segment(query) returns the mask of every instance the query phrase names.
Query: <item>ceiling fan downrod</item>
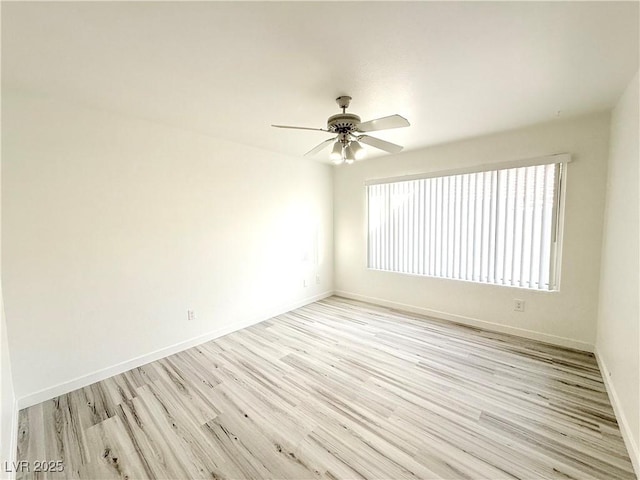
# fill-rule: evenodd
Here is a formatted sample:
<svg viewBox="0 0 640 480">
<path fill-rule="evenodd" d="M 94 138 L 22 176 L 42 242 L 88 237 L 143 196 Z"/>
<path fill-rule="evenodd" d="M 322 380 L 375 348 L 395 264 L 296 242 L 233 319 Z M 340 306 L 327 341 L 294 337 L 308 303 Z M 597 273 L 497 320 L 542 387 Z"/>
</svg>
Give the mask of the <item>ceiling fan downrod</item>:
<svg viewBox="0 0 640 480">
<path fill-rule="evenodd" d="M 348 96 L 340 96 L 336 98 L 336 102 L 340 108 L 342 108 L 343 112 L 342 113 L 344 114 L 346 110 L 349 106 L 352 99 L 352 97 Z"/>
</svg>

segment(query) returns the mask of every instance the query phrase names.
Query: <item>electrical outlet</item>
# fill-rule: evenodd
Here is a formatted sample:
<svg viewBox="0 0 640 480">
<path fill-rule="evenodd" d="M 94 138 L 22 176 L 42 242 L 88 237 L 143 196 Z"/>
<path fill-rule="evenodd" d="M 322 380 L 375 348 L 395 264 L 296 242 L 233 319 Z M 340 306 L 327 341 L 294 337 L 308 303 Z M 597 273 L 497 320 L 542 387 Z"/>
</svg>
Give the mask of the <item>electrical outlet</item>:
<svg viewBox="0 0 640 480">
<path fill-rule="evenodd" d="M 316 274 L 316 284 L 320 284 L 320 274 Z"/>
<path fill-rule="evenodd" d="M 307 287 L 308 285 L 308 283 L 306 279 L 303 279 L 303 287 Z"/>
<path fill-rule="evenodd" d="M 188 310 L 187 313 L 188 317 L 188 321 L 192 321 L 195 320 L 196 317 L 195 312 L 194 310 Z"/>
<path fill-rule="evenodd" d="M 514 299 L 514 311 L 519 312 L 524 312 L 525 310 L 525 301 L 520 299 Z"/>
</svg>

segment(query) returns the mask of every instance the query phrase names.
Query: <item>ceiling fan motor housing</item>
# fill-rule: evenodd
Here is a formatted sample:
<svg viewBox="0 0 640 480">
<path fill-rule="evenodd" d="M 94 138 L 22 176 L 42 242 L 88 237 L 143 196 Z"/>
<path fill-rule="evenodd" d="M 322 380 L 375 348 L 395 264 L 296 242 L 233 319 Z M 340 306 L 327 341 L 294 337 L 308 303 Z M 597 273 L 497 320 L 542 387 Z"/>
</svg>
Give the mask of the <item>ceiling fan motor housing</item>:
<svg viewBox="0 0 640 480">
<path fill-rule="evenodd" d="M 356 130 L 361 121 L 360 117 L 354 114 L 348 113 L 342 113 L 331 116 L 328 120 L 327 125 L 327 129 L 332 132 L 339 133 L 350 133 Z"/>
</svg>

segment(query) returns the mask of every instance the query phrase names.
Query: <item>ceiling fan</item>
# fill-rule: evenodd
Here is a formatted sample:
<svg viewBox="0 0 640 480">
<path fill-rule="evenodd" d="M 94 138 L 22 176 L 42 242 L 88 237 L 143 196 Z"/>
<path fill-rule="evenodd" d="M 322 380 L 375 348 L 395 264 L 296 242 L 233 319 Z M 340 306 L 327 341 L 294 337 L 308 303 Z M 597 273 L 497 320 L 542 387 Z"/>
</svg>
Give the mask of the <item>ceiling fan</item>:
<svg viewBox="0 0 640 480">
<path fill-rule="evenodd" d="M 306 153 L 305 156 L 316 154 L 332 143 L 334 144 L 330 157 L 334 164 L 351 163 L 364 157 L 366 152 L 361 143 L 371 146 L 390 153 L 399 153 L 403 147 L 368 135 L 359 135 L 362 133 L 410 126 L 409 122 L 400 115 L 392 115 L 364 122 L 357 115 L 346 112 L 352 98 L 348 96 L 340 96 L 335 100 L 343 112 L 329 117 L 326 129 L 280 125 L 272 125 L 273 127 L 295 129 L 320 131 L 338 135 L 324 141 Z"/>
</svg>

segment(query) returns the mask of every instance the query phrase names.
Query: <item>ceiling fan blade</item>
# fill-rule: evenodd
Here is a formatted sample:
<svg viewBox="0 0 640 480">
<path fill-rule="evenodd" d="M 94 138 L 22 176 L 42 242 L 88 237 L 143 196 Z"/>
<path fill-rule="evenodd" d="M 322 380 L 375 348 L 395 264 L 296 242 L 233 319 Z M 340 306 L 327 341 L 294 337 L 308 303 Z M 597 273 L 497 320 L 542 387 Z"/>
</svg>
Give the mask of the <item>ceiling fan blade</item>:
<svg viewBox="0 0 640 480">
<path fill-rule="evenodd" d="M 390 153 L 399 153 L 403 148 L 402 146 L 386 141 L 373 137 L 366 135 L 356 137 L 360 142 L 371 146 Z"/>
<path fill-rule="evenodd" d="M 305 152 L 305 156 L 313 155 L 319 152 L 335 141 L 337 137 L 333 137 L 322 142 L 311 150 L 306 153 Z"/>
<path fill-rule="evenodd" d="M 357 129 L 358 132 L 368 132 L 389 129 L 405 127 L 411 126 L 408 120 L 401 116 L 396 114 L 397 115 L 393 115 L 372 120 L 358 124 Z"/>
<path fill-rule="evenodd" d="M 276 125 L 271 125 L 272 127 L 281 128 L 291 129 L 306 130 L 329 132 L 329 130 L 319 128 L 301 127 L 296 126 Z"/>
</svg>

